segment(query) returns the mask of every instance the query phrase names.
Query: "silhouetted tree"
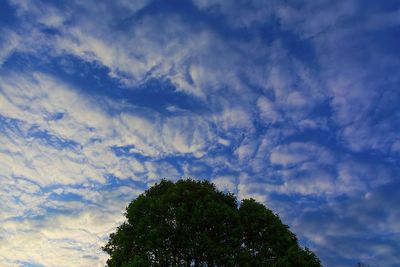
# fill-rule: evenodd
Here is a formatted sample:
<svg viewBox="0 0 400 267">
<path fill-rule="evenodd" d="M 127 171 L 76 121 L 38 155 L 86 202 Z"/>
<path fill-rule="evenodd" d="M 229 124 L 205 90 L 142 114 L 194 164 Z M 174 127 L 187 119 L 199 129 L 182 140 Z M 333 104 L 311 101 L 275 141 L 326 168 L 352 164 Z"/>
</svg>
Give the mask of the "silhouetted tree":
<svg viewBox="0 0 400 267">
<path fill-rule="evenodd" d="M 155 266 L 255 266 L 316 267 L 321 265 L 319 260 L 311 250 L 301 248 L 298 244 L 297 238 L 281 221 L 278 216 L 261 204 L 252 199 L 244 199 L 239 208 L 234 194 L 218 191 L 213 184 L 207 181 L 198 181 L 187 179 L 175 183 L 164 180 L 150 188 L 128 205 L 125 215 L 128 220 L 118 227 L 115 233 L 111 234 L 108 243 L 102 249 L 110 255 L 107 265 L 111 267 Z"/>
</svg>

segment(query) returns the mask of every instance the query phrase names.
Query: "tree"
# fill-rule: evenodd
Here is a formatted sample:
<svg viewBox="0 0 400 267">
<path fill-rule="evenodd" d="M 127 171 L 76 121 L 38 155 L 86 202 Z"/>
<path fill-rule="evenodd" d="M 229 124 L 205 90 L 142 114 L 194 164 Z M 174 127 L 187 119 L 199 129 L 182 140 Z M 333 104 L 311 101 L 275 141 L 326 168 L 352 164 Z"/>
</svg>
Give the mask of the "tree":
<svg viewBox="0 0 400 267">
<path fill-rule="evenodd" d="M 214 185 L 207 181 L 197 181 L 189 179 L 175 182 L 164 180 L 150 188 L 129 204 L 125 213 L 127 220 L 112 233 L 108 242 L 102 249 L 110 255 L 107 263 L 108 267 L 162 266 L 271 266 L 315 267 L 321 266 L 319 259 L 310 250 L 301 248 L 298 243 L 296 236 L 281 221 L 278 216 L 261 204 L 252 199 L 244 199 L 238 208 L 236 197 L 232 194 L 218 191 Z"/>
</svg>

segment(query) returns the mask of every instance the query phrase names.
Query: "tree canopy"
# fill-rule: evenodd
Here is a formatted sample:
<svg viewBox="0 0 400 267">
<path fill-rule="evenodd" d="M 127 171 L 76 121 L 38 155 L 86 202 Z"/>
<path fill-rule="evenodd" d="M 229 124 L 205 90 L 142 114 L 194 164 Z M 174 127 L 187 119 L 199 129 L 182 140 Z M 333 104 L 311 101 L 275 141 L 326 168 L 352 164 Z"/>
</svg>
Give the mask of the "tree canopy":
<svg viewBox="0 0 400 267">
<path fill-rule="evenodd" d="M 118 227 L 115 232 L 111 234 L 108 243 L 102 249 L 110 255 L 107 263 L 108 267 L 162 266 L 235 266 L 312 267 L 321 266 L 320 261 L 313 252 L 306 248 L 300 247 L 295 234 L 290 231 L 287 225 L 283 224 L 278 216 L 261 204 L 252 199 L 243 199 L 239 206 L 235 196 L 231 193 L 224 193 L 220 191 L 210 182 L 187 179 L 174 182 L 164 180 L 150 188 L 130 203 L 126 209 L 125 215 L 127 220 Z"/>
</svg>

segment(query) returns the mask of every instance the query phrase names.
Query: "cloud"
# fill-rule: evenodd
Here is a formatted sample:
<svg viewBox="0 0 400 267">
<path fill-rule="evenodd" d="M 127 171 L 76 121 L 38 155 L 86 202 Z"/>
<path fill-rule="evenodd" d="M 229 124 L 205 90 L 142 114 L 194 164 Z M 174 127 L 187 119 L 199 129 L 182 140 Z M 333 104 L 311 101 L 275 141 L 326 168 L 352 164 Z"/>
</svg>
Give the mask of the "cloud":
<svg viewBox="0 0 400 267">
<path fill-rule="evenodd" d="M 231 192 L 235 192 L 236 190 L 236 182 L 234 178 L 233 177 L 225 176 L 221 176 L 213 179 L 212 178 L 212 182 L 216 185 L 219 190 L 223 190 Z"/>
<path fill-rule="evenodd" d="M 74 89 L 62 82 L 44 74 L 10 73 L 7 78 L 3 77 L 0 84 L 2 131 L 0 138 L 2 148 L 0 152 L 3 186 L 0 193 L 4 206 L 1 218 L 2 222 L 2 242 L 15 244 L 6 248 L 2 256 L 5 262 L 15 264 L 17 260 L 53 266 L 66 266 L 71 264 L 66 258 L 73 258 L 77 266 L 100 264 L 105 261 L 105 255 L 98 250 L 106 235 L 119 222 L 124 205 L 146 187 L 136 189 L 132 181 L 150 183 L 163 177 L 181 177 L 181 172 L 172 165 L 162 160 L 164 156 L 179 153 L 201 157 L 212 135 L 206 123 L 199 117 L 186 115 L 175 118 L 166 118 L 158 117 L 154 122 L 143 116 L 124 113 L 111 117 L 94 99 L 80 94 Z M 120 155 L 113 150 L 115 146 L 128 146 L 134 144 L 135 152 L 145 156 L 153 156 L 148 160 L 132 157 L 132 154 Z M 110 175 L 119 179 L 128 180 L 129 187 L 120 186 L 114 191 L 104 186 L 108 183 Z M 98 216 L 106 220 L 107 224 L 99 224 Z M 97 194 L 92 190 L 101 190 Z M 65 256 L 59 257 L 59 252 Z M 101 214 L 109 213 L 106 217 Z M 33 244 L 30 239 L 36 240 Z"/>
<path fill-rule="evenodd" d="M 20 37 L 15 33 L 9 30 L 5 29 L 4 29 L 0 31 L 1 36 L 0 41 L 0 46 L 1 50 L 0 55 L 0 67 L 11 53 L 12 55 L 13 50 L 17 48 L 19 43 L 19 39 Z"/>
<path fill-rule="evenodd" d="M 398 78 L 399 63 L 395 42 L 398 9 L 381 4 L 371 6 L 360 1 L 303 3 L 270 1 L 267 5 L 262 1 L 200 1 L 186 2 L 179 8 L 147 1 L 119 1 L 114 3 L 94 1 L 55 3 L 12 0 L 16 22 L 4 25 L 0 33 L 0 163 L 2 185 L 0 199 L 5 207 L 0 215 L 2 247 L 7 247 L 0 260 L 14 266 L 20 261 L 62 267 L 66 258 L 76 266 L 103 264 L 106 258 L 98 249 L 108 234 L 122 219 L 121 212 L 128 201 L 163 177 L 174 179 L 184 176 L 211 178 L 220 189 L 235 191 L 240 198 L 253 197 L 277 211 L 300 237 L 300 241 L 316 250 L 326 265 L 338 266 L 355 263 L 360 258 L 371 264 L 386 258 L 388 266 L 394 266 L 399 217 L 392 200 L 397 200 L 390 188 L 397 189 L 399 145 Z M 162 105 L 151 101 L 162 98 Z"/>
<path fill-rule="evenodd" d="M 88 212 L 88 211 L 75 216 L 51 216 L 44 220 L 39 221 L 35 220 L 27 220 L 15 222 L 11 221 L 2 224 L 2 238 L 0 242 L 2 248 L 2 258 L 14 265 L 18 263 L 15 260 L 42 264 L 46 266 L 69 266 L 72 264 L 79 266 L 90 265 L 101 266 L 105 259 L 104 255 L 100 253 L 98 245 L 104 242 L 102 240 L 106 234 L 105 230 L 108 231 L 115 225 L 115 220 L 117 216 L 104 216 L 100 213 Z"/>
<path fill-rule="evenodd" d="M 276 164 L 286 166 L 298 165 L 299 164 L 311 161 L 316 161 L 322 163 L 326 163 L 331 164 L 335 161 L 334 157 L 330 151 L 323 148 L 315 144 L 309 143 L 305 143 L 295 142 L 290 144 L 280 145 L 273 149 L 270 156 L 270 160 L 272 164 Z"/>
<path fill-rule="evenodd" d="M 279 112 L 276 111 L 273 103 L 267 98 L 263 96 L 261 96 L 257 101 L 257 107 L 258 107 L 260 111 L 259 113 L 261 117 L 262 120 L 266 122 L 273 123 L 279 121 L 281 117 L 279 113 Z"/>
<path fill-rule="evenodd" d="M 397 243 L 398 237 L 397 233 L 399 225 L 396 221 L 399 215 L 396 208 L 392 205 L 397 198 L 392 189 L 396 187 L 396 181 L 373 189 L 366 195 L 362 195 L 356 198 L 350 199 L 337 199 L 326 205 L 321 206 L 319 209 L 312 210 L 303 214 L 295 220 L 294 228 L 299 228 L 304 229 L 304 234 L 310 239 L 325 249 L 319 253 L 333 253 L 333 256 L 323 255 L 330 261 L 334 261 L 334 257 L 338 256 L 346 258 L 348 262 L 356 262 L 356 260 L 376 265 L 383 261 L 389 266 L 396 266 L 396 262 L 395 257 L 391 257 L 392 253 L 398 249 Z M 351 243 L 357 244 L 357 246 L 349 246 L 349 239 Z M 358 259 L 353 259 L 356 254 Z M 362 245 L 364 243 L 369 245 Z"/>
<path fill-rule="evenodd" d="M 2 248 L 2 261 L 12 266 L 22 261 L 50 266 L 69 266 L 73 264 L 79 266 L 92 265 L 100 267 L 105 260 L 105 255 L 100 251 L 100 247 L 105 241 L 108 234 L 116 225 L 122 221 L 122 212 L 126 203 L 138 195 L 143 190 L 125 186 L 116 186 L 112 188 L 92 187 L 88 186 L 76 188 L 62 186 L 45 194 L 43 189 L 28 180 L 22 179 L 10 179 L 10 185 L 3 188 L 0 194 L 7 201 L 3 207 L 0 240 L 0 244 Z M 57 201 L 54 196 L 69 195 L 73 194 L 80 196 L 84 200 L 76 201 L 61 199 Z M 13 197 L 4 195 L 4 191 L 13 193 Z M 13 210 L 17 212 L 11 214 Z"/>
</svg>

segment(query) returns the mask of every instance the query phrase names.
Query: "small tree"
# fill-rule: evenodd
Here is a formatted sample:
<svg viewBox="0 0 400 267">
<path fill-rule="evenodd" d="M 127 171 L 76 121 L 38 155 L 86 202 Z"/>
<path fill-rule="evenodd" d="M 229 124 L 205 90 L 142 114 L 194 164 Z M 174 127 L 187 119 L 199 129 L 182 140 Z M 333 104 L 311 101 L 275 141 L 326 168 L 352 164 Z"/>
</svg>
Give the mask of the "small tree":
<svg viewBox="0 0 400 267">
<path fill-rule="evenodd" d="M 236 197 L 232 194 L 219 191 L 209 181 L 198 181 L 187 179 L 175 183 L 164 180 L 150 188 L 128 205 L 125 215 L 128 220 L 118 227 L 115 233 L 111 234 L 108 243 L 102 249 L 110 255 L 107 265 L 111 267 L 155 266 L 279 266 L 308 267 L 321 266 L 319 259 L 310 250 L 301 248 L 298 244 L 297 238 L 280 220 L 278 216 L 261 204 L 252 199 L 244 199 L 238 208 Z"/>
</svg>

